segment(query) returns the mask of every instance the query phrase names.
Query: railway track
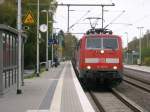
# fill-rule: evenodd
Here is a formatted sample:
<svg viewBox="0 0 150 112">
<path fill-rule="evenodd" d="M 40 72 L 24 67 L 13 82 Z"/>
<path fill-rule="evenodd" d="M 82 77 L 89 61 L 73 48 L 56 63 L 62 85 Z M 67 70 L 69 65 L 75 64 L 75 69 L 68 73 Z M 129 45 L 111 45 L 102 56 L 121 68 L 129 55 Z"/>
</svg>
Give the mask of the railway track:
<svg viewBox="0 0 150 112">
<path fill-rule="evenodd" d="M 149 74 L 150 73 L 146 72 L 140 71 L 126 68 L 124 72 L 124 79 L 123 80 L 127 83 L 139 88 L 150 93 L 150 85 L 149 76 L 148 78 Z M 144 76 L 143 74 L 144 72 Z"/>
<path fill-rule="evenodd" d="M 148 77 L 150 73 L 137 70 L 126 68 L 125 67 L 124 74 L 123 72 L 124 76 L 125 76 L 136 80 L 144 83 L 150 85 L 149 77 Z M 135 74 L 136 74 L 136 75 L 135 76 Z M 144 75 L 143 76 L 143 74 L 144 74 Z"/>
<path fill-rule="evenodd" d="M 99 112 L 149 112 L 145 110 L 132 101 L 130 100 L 125 96 L 121 93 L 119 92 L 115 89 L 111 89 L 110 92 L 92 92 L 91 90 L 90 94 L 94 101 L 97 106 L 97 107 L 99 110 Z M 124 81 L 130 84 L 148 92 L 150 92 L 150 85 L 139 80 L 136 80 L 136 78 L 133 78 L 125 76 Z"/>
<path fill-rule="evenodd" d="M 125 81 L 125 82 L 130 84 L 141 89 L 150 93 L 150 84 L 146 83 L 135 78 L 129 77 L 126 75 L 125 74 L 123 81 Z"/>
<path fill-rule="evenodd" d="M 122 94 L 117 91 L 118 90 L 112 89 L 111 90 L 106 92 L 107 91 L 103 92 L 95 92 L 91 91 L 89 92 L 91 96 L 92 97 L 95 104 L 99 110 L 99 112 L 149 112 L 143 109 L 139 106 L 130 100 Z"/>
<path fill-rule="evenodd" d="M 89 95 L 87 95 L 90 100 L 90 103 L 91 101 L 94 108 L 95 106 L 95 111 L 98 112 L 148 112 L 148 111 L 143 109 L 143 108 L 139 106 L 135 103 L 129 99 L 124 95 L 116 90 L 117 89 L 112 89 L 105 91 L 101 91 L 97 90 L 95 91 L 94 89 L 94 92 L 92 87 L 92 91 L 89 87 L 88 89 L 88 83 L 84 84 L 81 84 L 85 90 Z M 130 85 L 131 83 L 135 83 L 131 85 L 138 85 L 138 86 L 135 86 L 145 90 L 149 92 L 148 88 L 150 87 L 147 87 L 143 84 L 143 86 L 141 83 L 145 83 L 139 80 L 136 80 L 136 78 L 132 78 L 128 77 L 125 76 L 124 82 L 125 80 L 129 83 L 130 81 Z M 139 85 L 141 85 L 144 87 L 140 87 Z M 148 85 L 147 82 L 146 85 Z"/>
<path fill-rule="evenodd" d="M 95 103 L 95 104 L 99 110 L 98 112 L 147 112 L 149 111 L 145 110 L 141 107 L 137 105 L 137 104 L 130 100 L 125 96 L 121 93 L 119 92 L 115 89 L 112 89 L 108 92 L 109 91 L 105 92 L 96 92 L 90 91 L 90 94 L 92 98 Z M 134 86 L 135 87 L 140 88 L 143 92 L 143 90 L 149 92 L 150 94 L 150 86 L 149 82 L 146 82 L 141 79 L 140 79 L 136 77 L 125 75 L 124 79 L 123 80 L 127 83 Z"/>
<path fill-rule="evenodd" d="M 133 76 L 130 74 L 124 73 L 124 77 L 125 76 L 132 79 L 142 82 L 148 85 L 150 85 L 150 81 L 146 80 Z"/>
</svg>

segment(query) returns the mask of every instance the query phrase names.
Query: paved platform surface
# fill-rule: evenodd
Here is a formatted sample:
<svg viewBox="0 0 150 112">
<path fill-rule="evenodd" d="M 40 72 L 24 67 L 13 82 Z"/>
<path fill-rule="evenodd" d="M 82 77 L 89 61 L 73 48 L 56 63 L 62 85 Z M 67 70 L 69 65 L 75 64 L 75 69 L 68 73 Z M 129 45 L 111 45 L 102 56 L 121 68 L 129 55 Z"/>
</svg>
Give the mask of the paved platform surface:
<svg viewBox="0 0 150 112">
<path fill-rule="evenodd" d="M 124 65 L 125 68 L 133 69 L 146 72 L 150 73 L 150 66 L 145 66 L 133 65 Z"/>
<path fill-rule="evenodd" d="M 2 96 L 0 98 L 0 112 L 94 112 L 94 110 L 88 100 L 79 83 L 76 77 L 72 67 L 71 62 L 67 61 L 69 62 L 60 63 L 62 64 L 56 68 L 50 68 L 50 70 L 41 74 L 40 77 L 31 79 L 25 79 L 25 86 L 22 87 L 22 92 L 24 92 L 20 95 L 16 95 L 16 88 L 15 86 L 10 88 L 9 91 Z"/>
</svg>

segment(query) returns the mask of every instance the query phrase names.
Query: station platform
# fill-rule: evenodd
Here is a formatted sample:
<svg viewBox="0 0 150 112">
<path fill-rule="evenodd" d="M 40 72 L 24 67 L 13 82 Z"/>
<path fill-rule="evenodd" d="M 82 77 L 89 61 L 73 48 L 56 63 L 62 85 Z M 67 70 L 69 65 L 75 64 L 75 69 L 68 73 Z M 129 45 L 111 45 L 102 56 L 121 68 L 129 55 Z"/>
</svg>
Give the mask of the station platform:
<svg viewBox="0 0 150 112">
<path fill-rule="evenodd" d="M 7 93 L 0 97 L 0 111 L 3 112 L 95 112 L 87 97 L 83 91 L 73 69 L 72 65 L 70 61 L 67 61 L 62 63 L 56 68 L 54 67 L 49 69 L 49 71 L 45 71 L 44 73 L 40 74 L 40 77 L 29 79 L 25 79 L 25 86 L 22 87 L 22 91 L 23 93 L 19 95 L 16 94 L 16 88 L 15 86 L 10 88 L 10 89 Z"/>
<path fill-rule="evenodd" d="M 145 66 L 133 65 L 124 65 L 125 68 L 127 68 L 140 71 L 150 73 L 150 66 Z"/>
</svg>

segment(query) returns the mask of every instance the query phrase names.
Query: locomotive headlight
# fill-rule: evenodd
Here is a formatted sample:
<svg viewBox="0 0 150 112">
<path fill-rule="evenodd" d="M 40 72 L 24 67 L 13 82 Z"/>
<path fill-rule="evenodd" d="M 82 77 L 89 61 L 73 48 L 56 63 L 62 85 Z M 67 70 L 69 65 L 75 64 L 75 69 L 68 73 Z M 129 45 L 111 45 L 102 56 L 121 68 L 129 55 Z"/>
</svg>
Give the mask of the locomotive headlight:
<svg viewBox="0 0 150 112">
<path fill-rule="evenodd" d="M 104 52 L 104 50 L 101 50 L 101 54 L 105 53 Z"/>
<path fill-rule="evenodd" d="M 114 66 L 113 69 L 116 70 L 117 68 L 117 66 Z"/>
<path fill-rule="evenodd" d="M 87 66 L 87 69 L 90 70 L 91 68 L 91 66 Z"/>
</svg>

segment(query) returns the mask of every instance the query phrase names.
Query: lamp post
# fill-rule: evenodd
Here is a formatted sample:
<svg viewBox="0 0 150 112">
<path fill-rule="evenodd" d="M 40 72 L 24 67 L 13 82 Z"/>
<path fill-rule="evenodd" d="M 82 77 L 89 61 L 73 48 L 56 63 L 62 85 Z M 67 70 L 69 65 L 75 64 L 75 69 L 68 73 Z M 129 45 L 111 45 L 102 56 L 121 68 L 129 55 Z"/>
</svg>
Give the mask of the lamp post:
<svg viewBox="0 0 150 112">
<path fill-rule="evenodd" d="M 132 64 L 134 64 L 134 56 L 135 52 L 136 51 L 132 50 Z"/>
<path fill-rule="evenodd" d="M 46 71 L 50 70 L 49 69 L 48 55 L 48 29 L 47 29 L 46 36 Z M 49 23 L 48 18 L 48 14 L 49 10 L 47 11 L 48 10 L 43 10 L 40 12 L 46 13 L 46 18 L 47 28 L 48 28 L 48 21 Z"/>
<path fill-rule="evenodd" d="M 37 0 L 37 59 L 36 72 L 37 77 L 39 77 L 39 0 Z"/>
<path fill-rule="evenodd" d="M 103 22 L 104 16 L 104 6 L 102 4 L 102 30 L 103 28 L 103 24 L 104 20 Z"/>
<path fill-rule="evenodd" d="M 142 64 L 142 60 L 141 47 L 141 42 L 142 32 L 143 34 L 142 29 L 145 27 L 137 27 L 137 28 L 139 31 L 139 60 L 138 64 L 141 65 Z"/>
<path fill-rule="evenodd" d="M 70 13 L 69 12 L 72 11 L 76 11 L 74 10 L 70 10 L 70 5 L 68 3 L 67 8 L 68 6 L 68 21 L 67 30 L 68 34 L 70 29 L 69 27 L 70 17 Z"/>
<path fill-rule="evenodd" d="M 53 22 L 55 22 L 53 19 L 53 10 L 49 10 L 48 12 L 50 13 L 52 17 L 52 21 L 47 21 L 52 23 L 51 36 L 52 38 L 51 39 L 53 40 Z M 53 57 L 54 59 L 53 54 L 53 47 L 54 47 L 52 43 L 51 48 L 51 67 L 53 64 Z"/>
<path fill-rule="evenodd" d="M 22 28 L 21 13 L 21 0 L 18 0 L 18 7 L 17 22 L 18 36 L 18 45 L 19 43 L 18 48 L 18 67 L 17 82 L 17 94 L 21 94 L 22 93 L 21 86 L 21 73 L 22 75 L 21 66 L 22 68 L 21 64 L 22 66 L 21 61 L 21 57 L 22 59 L 21 55 L 22 49 L 21 51 L 22 41 L 21 37 L 22 33 L 22 30 L 21 32 Z"/>
<path fill-rule="evenodd" d="M 52 42 L 52 46 L 51 49 L 52 47 L 51 53 L 52 51 L 51 56 L 51 66 L 53 66 L 53 58 L 54 60 L 53 55 L 53 47 L 54 47 Z M 52 41 L 53 39 L 53 22 L 52 24 Z"/>
</svg>

